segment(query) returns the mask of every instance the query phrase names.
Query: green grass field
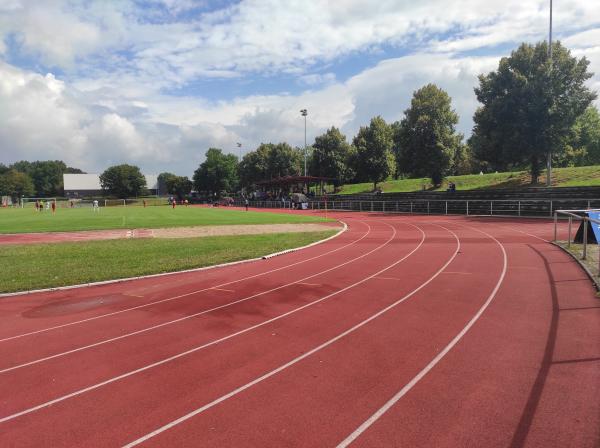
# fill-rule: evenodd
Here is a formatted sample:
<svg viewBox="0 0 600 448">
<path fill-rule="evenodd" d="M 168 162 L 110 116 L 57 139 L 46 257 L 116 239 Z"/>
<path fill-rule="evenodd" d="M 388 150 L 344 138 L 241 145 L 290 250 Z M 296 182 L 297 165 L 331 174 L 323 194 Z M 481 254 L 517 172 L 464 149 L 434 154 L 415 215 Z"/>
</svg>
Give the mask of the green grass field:
<svg viewBox="0 0 600 448">
<path fill-rule="evenodd" d="M 171 272 L 258 257 L 275 252 L 305 245 L 325 238 L 335 233 L 335 231 L 208 237 L 184 239 L 137 239 L 9 246 L 4 246 L 0 251 L 0 292 L 12 292 L 69 285 L 165 272 Z"/>
<path fill-rule="evenodd" d="M 516 172 L 492 173 L 480 175 L 476 174 L 459 176 L 451 176 L 446 179 L 439 190 L 445 190 L 449 182 L 454 182 L 459 190 L 487 189 L 496 188 L 519 188 L 531 186 L 529 172 L 524 171 Z M 585 186 L 600 186 L 600 166 L 586 166 L 588 167 L 558 168 L 553 169 L 552 185 L 558 187 Z M 415 179 L 389 180 L 378 184 L 384 192 L 409 192 L 422 190 L 424 185 L 427 190 L 433 190 L 430 179 L 426 178 L 417 178 Z M 373 183 L 361 183 L 357 184 L 350 184 L 343 186 L 340 194 L 352 194 L 370 192 L 373 188 Z M 537 186 L 545 186 L 546 178 L 543 173 Z"/>
<path fill-rule="evenodd" d="M 18 208 L 0 209 L 0 233 L 17 233 L 71 231 L 110 229 L 159 228 L 192 226 L 251 224 L 265 224 L 321 222 L 324 218 L 301 215 L 268 213 L 219 208 L 179 207 L 174 209 L 166 206 L 144 207 L 106 207 L 95 213 L 89 208 L 64 209 L 59 207 L 54 215 L 47 211 L 37 212 L 32 208 L 22 209 Z"/>
</svg>

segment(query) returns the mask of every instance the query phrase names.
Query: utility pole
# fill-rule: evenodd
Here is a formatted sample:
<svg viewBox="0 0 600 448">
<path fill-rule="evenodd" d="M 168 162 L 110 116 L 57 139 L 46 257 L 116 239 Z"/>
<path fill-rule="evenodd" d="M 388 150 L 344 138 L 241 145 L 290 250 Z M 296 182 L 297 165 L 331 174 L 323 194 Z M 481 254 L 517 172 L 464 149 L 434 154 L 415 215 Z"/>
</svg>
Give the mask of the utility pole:
<svg viewBox="0 0 600 448">
<path fill-rule="evenodd" d="M 552 76 L 552 20 L 553 0 L 550 0 L 549 28 L 549 36 L 548 55 L 550 66 L 550 76 Z M 549 187 L 551 186 L 552 169 L 552 150 L 553 142 L 550 141 L 547 155 L 547 173 L 546 186 Z M 550 84 L 550 88 L 553 86 Z M 552 95 L 552 89 L 551 92 Z"/>
<path fill-rule="evenodd" d="M 238 142 L 237 145 L 237 146 L 239 150 L 239 162 L 241 162 L 242 158 L 242 144 Z"/>
<path fill-rule="evenodd" d="M 303 109 L 300 111 L 302 116 L 304 116 L 304 125 L 305 123 L 304 130 L 304 175 L 306 178 L 307 174 L 307 151 L 306 130 L 306 125 L 307 109 Z"/>
</svg>

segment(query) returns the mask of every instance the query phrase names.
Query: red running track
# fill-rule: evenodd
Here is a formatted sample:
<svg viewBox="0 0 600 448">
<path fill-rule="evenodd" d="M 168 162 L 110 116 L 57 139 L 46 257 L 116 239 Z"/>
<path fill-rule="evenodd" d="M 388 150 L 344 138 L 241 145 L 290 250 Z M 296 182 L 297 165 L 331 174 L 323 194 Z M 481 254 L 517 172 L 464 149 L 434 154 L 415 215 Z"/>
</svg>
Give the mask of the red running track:
<svg viewBox="0 0 600 448">
<path fill-rule="evenodd" d="M 362 214 L 336 214 L 350 226 L 348 231 L 325 243 L 271 259 L 210 270 L 84 288 L 3 298 L 0 302 L 0 446 L 95 446 L 320 447 L 458 446 L 513 447 L 598 447 L 600 438 L 600 302 L 584 272 L 567 255 L 545 241 L 552 238 L 552 224 L 537 221 L 454 217 L 398 217 Z"/>
</svg>

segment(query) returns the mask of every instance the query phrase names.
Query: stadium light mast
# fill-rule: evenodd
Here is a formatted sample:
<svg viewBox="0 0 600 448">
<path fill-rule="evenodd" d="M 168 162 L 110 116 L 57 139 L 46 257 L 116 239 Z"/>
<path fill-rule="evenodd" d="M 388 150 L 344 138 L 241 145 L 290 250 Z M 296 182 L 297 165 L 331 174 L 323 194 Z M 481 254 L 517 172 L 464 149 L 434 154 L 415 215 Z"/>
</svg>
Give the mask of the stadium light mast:
<svg viewBox="0 0 600 448">
<path fill-rule="evenodd" d="M 553 0 L 550 0 L 549 23 L 549 36 L 548 55 L 550 66 L 550 75 L 552 75 L 552 22 L 553 4 Z M 547 156 L 547 173 L 546 186 L 549 187 L 551 186 L 552 166 L 552 159 L 551 161 L 552 153 L 552 143 L 550 141 Z"/>
<path fill-rule="evenodd" d="M 304 115 L 304 168 L 304 175 L 306 178 L 307 174 L 307 146 L 306 131 L 307 109 L 303 109 L 299 111 L 303 117 Z"/>
<path fill-rule="evenodd" d="M 241 162 L 242 158 L 242 144 L 238 142 L 239 143 L 236 143 L 239 150 L 239 162 Z"/>
</svg>

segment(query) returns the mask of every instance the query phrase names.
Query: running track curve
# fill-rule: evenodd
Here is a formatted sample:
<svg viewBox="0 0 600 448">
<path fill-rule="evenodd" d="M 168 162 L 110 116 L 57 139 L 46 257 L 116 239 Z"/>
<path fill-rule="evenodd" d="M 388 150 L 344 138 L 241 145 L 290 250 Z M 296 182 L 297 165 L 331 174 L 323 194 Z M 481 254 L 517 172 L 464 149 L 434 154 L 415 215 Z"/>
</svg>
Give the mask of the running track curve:
<svg viewBox="0 0 600 448">
<path fill-rule="evenodd" d="M 214 269 L 82 288 L 2 298 L 0 302 L 0 440 L 2 446 L 98 447 L 102 446 L 311 447 L 469 446 L 502 447 L 597 447 L 600 440 L 600 302 L 584 273 L 568 256 L 550 244 L 552 225 L 544 221 L 339 213 L 334 216 L 348 223 L 348 231 L 325 243 L 266 260 Z"/>
</svg>

